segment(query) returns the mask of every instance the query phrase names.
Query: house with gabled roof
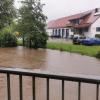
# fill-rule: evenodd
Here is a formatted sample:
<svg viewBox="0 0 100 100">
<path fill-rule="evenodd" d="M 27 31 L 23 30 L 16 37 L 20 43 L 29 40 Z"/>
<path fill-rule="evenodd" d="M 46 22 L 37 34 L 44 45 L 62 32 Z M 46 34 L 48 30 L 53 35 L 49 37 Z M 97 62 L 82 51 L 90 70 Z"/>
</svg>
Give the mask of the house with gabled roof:
<svg viewBox="0 0 100 100">
<path fill-rule="evenodd" d="M 95 9 L 81 13 L 65 17 L 61 18 L 48 22 L 47 27 L 47 31 L 49 36 L 58 36 L 62 38 L 67 38 L 72 35 L 74 34 L 78 34 L 83 35 L 87 37 L 95 37 L 96 34 L 100 34 L 100 8 L 95 8 Z"/>
</svg>

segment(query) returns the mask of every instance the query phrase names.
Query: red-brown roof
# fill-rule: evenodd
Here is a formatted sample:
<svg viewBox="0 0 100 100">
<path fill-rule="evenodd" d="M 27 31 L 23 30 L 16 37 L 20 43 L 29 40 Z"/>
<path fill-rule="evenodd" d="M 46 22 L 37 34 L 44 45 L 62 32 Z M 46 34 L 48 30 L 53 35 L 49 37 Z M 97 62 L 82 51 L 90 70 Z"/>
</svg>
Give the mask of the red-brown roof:
<svg viewBox="0 0 100 100">
<path fill-rule="evenodd" d="M 89 11 L 88 11 L 81 13 L 69 16 L 65 17 L 55 20 L 49 22 L 47 26 L 47 28 L 51 29 L 54 28 L 64 28 L 71 25 L 70 19 L 71 20 L 73 20 L 83 18 L 83 21 L 78 25 L 74 27 L 80 28 L 83 27 L 87 27 L 96 21 L 100 16 L 100 15 L 95 16 L 95 10 L 91 10 Z"/>
<path fill-rule="evenodd" d="M 69 22 L 67 17 L 65 17 L 63 18 L 51 21 L 48 23 L 48 28 L 61 28 L 59 27 L 63 28 L 67 26 L 66 25 L 70 23 L 71 22 Z"/>
</svg>

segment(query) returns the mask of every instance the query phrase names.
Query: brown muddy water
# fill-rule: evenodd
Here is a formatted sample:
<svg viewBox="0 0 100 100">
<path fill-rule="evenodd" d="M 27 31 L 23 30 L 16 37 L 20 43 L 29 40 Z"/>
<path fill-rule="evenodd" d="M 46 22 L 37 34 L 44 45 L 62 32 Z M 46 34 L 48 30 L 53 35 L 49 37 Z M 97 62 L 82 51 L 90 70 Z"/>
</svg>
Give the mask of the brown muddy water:
<svg viewBox="0 0 100 100">
<path fill-rule="evenodd" d="M 45 71 L 60 73 L 79 74 L 91 75 L 95 75 L 100 76 L 100 60 L 92 57 L 84 56 L 72 53 L 62 52 L 54 50 L 48 50 L 41 49 L 37 50 L 20 47 L 16 47 L 18 48 L 0 48 L 0 66 L 2 67 L 22 68 L 34 70 Z M 96 86 L 91 84 L 83 84 L 82 82 L 81 99 L 82 100 L 96 100 Z M 65 100 L 76 100 L 78 99 L 77 94 L 78 94 L 78 90 L 77 88 L 78 84 L 74 82 L 65 82 Z M 54 80 L 50 80 L 50 100 L 61 100 L 61 81 Z M 36 80 L 36 100 L 46 100 L 46 79 L 42 79 L 38 78 Z M 23 77 L 23 96 L 24 96 L 23 100 L 32 100 L 32 90 L 31 77 Z M 19 92 L 18 76 L 15 76 L 11 75 L 11 86 L 12 100 L 19 100 Z M 6 75 L 2 74 L 0 74 L 0 100 L 7 100 L 6 83 Z"/>
</svg>

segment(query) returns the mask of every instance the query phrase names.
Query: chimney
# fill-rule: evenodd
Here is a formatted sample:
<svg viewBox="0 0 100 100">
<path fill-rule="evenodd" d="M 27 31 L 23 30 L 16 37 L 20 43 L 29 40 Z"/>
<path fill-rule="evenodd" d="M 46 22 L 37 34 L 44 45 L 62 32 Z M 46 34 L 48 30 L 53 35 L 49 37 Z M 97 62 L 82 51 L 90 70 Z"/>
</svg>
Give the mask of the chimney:
<svg viewBox="0 0 100 100">
<path fill-rule="evenodd" d="M 99 8 L 95 8 L 95 13 L 98 13 L 99 12 Z"/>
</svg>

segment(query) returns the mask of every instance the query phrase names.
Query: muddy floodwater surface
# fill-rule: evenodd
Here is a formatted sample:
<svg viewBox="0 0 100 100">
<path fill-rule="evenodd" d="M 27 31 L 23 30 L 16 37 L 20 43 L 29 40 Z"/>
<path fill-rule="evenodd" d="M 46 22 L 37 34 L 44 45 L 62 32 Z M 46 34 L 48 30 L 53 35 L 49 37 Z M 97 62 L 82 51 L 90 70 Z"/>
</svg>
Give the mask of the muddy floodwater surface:
<svg viewBox="0 0 100 100">
<path fill-rule="evenodd" d="M 54 50 L 43 49 L 33 50 L 35 49 L 30 49 L 23 47 L 18 47 L 14 48 L 0 48 L 0 66 L 3 67 L 10 67 L 17 68 L 34 69 L 42 70 L 46 71 L 45 70 L 54 72 L 69 73 L 85 74 L 100 75 L 100 60 L 92 57 L 84 56 L 78 54 L 63 52 L 58 51 Z"/>
<path fill-rule="evenodd" d="M 18 68 L 22 68 L 36 70 L 53 72 L 60 73 L 69 73 L 91 75 L 95 75 L 99 76 L 100 74 L 100 60 L 92 57 L 84 56 L 78 54 L 63 52 L 58 51 L 54 50 L 43 49 L 33 50 L 35 49 L 30 49 L 23 47 L 19 46 L 21 47 L 11 48 L 0 48 L 0 67 Z M 61 100 L 61 81 L 50 80 L 50 100 Z M 65 85 L 65 94 L 66 92 L 65 98 L 68 100 L 77 100 L 77 94 L 78 92 L 77 87 L 77 83 L 73 82 L 66 82 L 67 85 Z M 36 99 L 39 100 L 46 100 L 46 89 L 45 84 L 46 86 L 46 80 L 37 78 L 36 85 Z M 81 96 L 82 98 L 82 100 L 95 100 L 95 96 L 96 96 L 95 92 L 96 92 L 95 88 L 96 86 L 94 85 L 82 84 L 84 88 L 82 88 L 82 92 L 83 92 Z M 24 98 L 23 100 L 32 100 L 32 95 L 31 91 L 32 89 L 31 78 L 29 77 L 24 77 L 23 80 L 23 87 L 24 94 L 23 92 Z M 11 79 L 11 83 L 12 89 L 11 87 L 12 96 L 12 100 L 19 100 L 19 92 L 18 76 L 13 76 L 12 74 Z M 2 74 L 0 76 L 0 100 L 7 100 L 6 98 L 7 96 L 6 87 L 6 75 Z M 55 87 L 56 89 L 53 88 Z M 88 89 L 88 94 L 87 92 Z"/>
</svg>

